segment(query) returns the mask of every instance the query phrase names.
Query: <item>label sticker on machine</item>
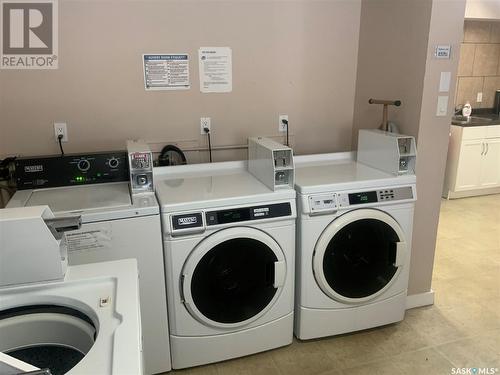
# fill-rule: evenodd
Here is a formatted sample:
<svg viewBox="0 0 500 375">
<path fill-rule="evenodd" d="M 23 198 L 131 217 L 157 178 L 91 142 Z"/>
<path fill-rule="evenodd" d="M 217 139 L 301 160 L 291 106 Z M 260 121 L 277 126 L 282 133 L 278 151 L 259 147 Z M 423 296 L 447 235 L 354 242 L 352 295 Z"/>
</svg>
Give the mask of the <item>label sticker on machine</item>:
<svg viewBox="0 0 500 375">
<path fill-rule="evenodd" d="M 83 251 L 91 251 L 107 249 L 111 247 L 112 235 L 111 225 L 109 224 L 93 229 L 87 229 L 68 232 L 65 234 L 68 248 L 68 252 Z"/>
<path fill-rule="evenodd" d="M 172 223 L 174 230 L 187 229 L 194 228 L 203 227 L 202 217 L 202 213 L 189 213 L 191 214 L 172 215 Z"/>
</svg>

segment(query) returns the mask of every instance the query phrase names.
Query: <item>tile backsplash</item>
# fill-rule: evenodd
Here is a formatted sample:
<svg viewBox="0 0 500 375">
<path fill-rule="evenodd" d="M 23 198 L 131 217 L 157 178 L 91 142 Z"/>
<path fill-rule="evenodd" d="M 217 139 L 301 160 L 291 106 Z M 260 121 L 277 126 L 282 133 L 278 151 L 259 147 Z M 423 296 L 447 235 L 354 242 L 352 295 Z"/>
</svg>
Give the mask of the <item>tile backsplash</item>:
<svg viewBox="0 0 500 375">
<path fill-rule="evenodd" d="M 463 104 L 468 100 L 473 108 L 489 108 L 493 107 L 493 103 L 495 91 L 500 88 L 500 22 L 480 21 L 470 21 L 466 20 L 464 24 L 464 38 L 460 50 L 460 57 L 458 71 L 457 88 L 455 98 L 455 105 Z M 482 102 L 477 102 L 477 94 L 482 92 Z"/>
</svg>

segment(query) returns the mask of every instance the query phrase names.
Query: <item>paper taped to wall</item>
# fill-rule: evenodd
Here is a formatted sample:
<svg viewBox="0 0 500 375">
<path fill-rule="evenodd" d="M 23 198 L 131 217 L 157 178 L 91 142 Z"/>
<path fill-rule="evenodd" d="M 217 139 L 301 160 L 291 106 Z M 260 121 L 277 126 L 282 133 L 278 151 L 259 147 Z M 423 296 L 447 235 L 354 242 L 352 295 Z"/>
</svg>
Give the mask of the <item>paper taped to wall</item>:
<svg viewBox="0 0 500 375">
<path fill-rule="evenodd" d="M 143 68 L 145 89 L 148 91 L 151 90 L 184 90 L 190 88 L 189 73 L 189 56 L 186 54 L 143 54 Z"/>
<path fill-rule="evenodd" d="M 228 47 L 201 47 L 199 50 L 199 63 L 200 91 L 203 93 L 224 93 L 232 91 L 232 50 Z"/>
</svg>

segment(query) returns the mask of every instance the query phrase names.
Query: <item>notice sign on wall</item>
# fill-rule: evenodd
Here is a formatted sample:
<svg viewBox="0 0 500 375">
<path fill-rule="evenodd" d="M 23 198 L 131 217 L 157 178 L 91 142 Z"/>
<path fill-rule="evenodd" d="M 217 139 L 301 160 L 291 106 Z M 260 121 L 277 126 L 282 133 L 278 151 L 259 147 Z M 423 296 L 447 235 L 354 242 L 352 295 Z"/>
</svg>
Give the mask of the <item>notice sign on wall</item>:
<svg viewBox="0 0 500 375">
<path fill-rule="evenodd" d="M 200 89 L 202 93 L 217 93 L 232 92 L 232 52 L 230 47 L 201 47 L 199 50 L 199 63 Z"/>
<path fill-rule="evenodd" d="M 190 88 L 189 73 L 189 58 L 187 54 L 144 54 L 143 59 L 144 81 L 146 90 L 184 90 Z"/>
</svg>

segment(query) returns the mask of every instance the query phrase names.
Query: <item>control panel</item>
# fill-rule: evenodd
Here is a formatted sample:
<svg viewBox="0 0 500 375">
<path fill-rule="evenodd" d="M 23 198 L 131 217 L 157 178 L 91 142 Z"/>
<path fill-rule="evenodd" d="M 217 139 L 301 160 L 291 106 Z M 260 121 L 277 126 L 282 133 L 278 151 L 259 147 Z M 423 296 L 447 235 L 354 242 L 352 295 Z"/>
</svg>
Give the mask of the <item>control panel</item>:
<svg viewBox="0 0 500 375">
<path fill-rule="evenodd" d="M 337 193 L 332 193 L 330 194 L 326 194 L 311 196 L 309 198 L 309 202 L 310 208 L 313 213 L 327 211 L 335 211 L 337 208 Z"/>
<path fill-rule="evenodd" d="M 130 181 L 132 194 L 150 192 L 154 192 L 153 183 L 153 161 L 151 152 L 148 145 L 143 142 L 137 141 L 128 141 L 127 146 L 130 169 Z"/>
<path fill-rule="evenodd" d="M 317 214 L 327 212 L 335 211 L 340 208 L 376 203 L 380 202 L 381 203 L 392 201 L 412 200 L 414 198 L 413 191 L 411 186 L 406 186 L 404 187 L 390 188 L 377 190 L 345 193 L 335 193 L 315 195 L 309 196 L 309 207 L 312 214 Z"/>
<path fill-rule="evenodd" d="M 239 208 L 207 212 L 206 215 L 206 222 L 208 226 L 213 225 L 234 223 L 237 222 L 266 219 L 271 218 L 282 217 L 291 215 L 291 207 L 290 203 L 279 203 L 277 204 L 272 204 L 261 206 Z"/>
<path fill-rule="evenodd" d="M 49 156 L 17 158 L 15 165 L 16 182 L 18 190 L 28 189 L 58 187 L 113 182 L 128 181 L 129 171 L 127 160 L 127 153 L 123 151 L 115 151 L 113 152 L 104 152 L 80 154 L 72 154 Z"/>
<path fill-rule="evenodd" d="M 265 205 L 245 207 L 204 212 L 203 211 L 171 215 L 170 217 L 173 236 L 195 233 L 204 231 L 208 225 L 209 226 L 236 223 L 248 221 L 269 219 L 274 218 L 292 216 L 292 209 L 290 202 L 280 203 Z"/>
</svg>

